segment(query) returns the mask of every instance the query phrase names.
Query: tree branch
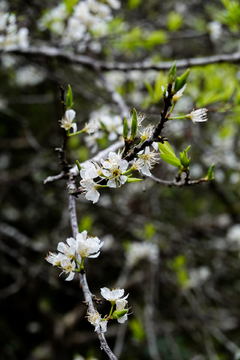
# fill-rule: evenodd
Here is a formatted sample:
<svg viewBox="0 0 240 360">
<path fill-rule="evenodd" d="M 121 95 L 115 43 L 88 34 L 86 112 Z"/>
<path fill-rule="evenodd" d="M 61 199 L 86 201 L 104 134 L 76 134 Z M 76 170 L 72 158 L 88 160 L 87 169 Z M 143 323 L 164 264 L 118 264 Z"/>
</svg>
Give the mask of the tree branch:
<svg viewBox="0 0 240 360">
<path fill-rule="evenodd" d="M 79 273 L 80 281 L 80 285 L 82 289 L 84 295 L 85 301 L 88 307 L 88 313 L 95 313 L 96 311 L 94 307 L 93 301 L 92 298 L 92 292 L 91 294 L 87 281 L 85 272 L 84 274 Z M 78 225 L 77 221 L 76 208 L 75 199 L 73 196 L 69 195 L 69 208 L 70 220 L 73 234 L 74 238 L 76 238 L 78 233 Z M 97 331 L 97 332 L 101 347 L 106 353 L 111 360 L 117 360 L 116 356 L 113 353 L 108 345 L 103 332 L 102 332 L 100 328 Z M 69 186 L 73 186 L 74 185 L 74 181 L 70 179 L 68 184 Z"/>
<path fill-rule="evenodd" d="M 148 70 L 150 69 L 159 71 L 160 70 L 169 70 L 174 62 L 170 61 L 155 63 L 150 59 L 142 61 L 131 63 L 118 62 L 110 61 L 102 61 L 96 60 L 88 56 L 75 54 L 70 52 L 66 52 L 62 49 L 48 46 L 43 46 L 41 47 L 30 47 L 26 49 L 22 49 L 17 47 L 15 49 L 5 50 L 1 50 L 0 52 L 10 53 L 18 55 L 33 56 L 41 56 L 49 58 L 53 58 L 63 60 L 69 63 L 75 63 L 80 64 L 88 68 L 92 68 L 100 70 L 120 70 L 124 71 L 135 70 Z M 240 61 L 240 52 L 236 52 L 231 54 L 222 54 L 204 57 L 184 59 L 177 60 L 177 65 L 178 69 L 196 66 L 203 66 L 216 63 L 222 63 L 226 62 L 239 63 Z"/>
</svg>

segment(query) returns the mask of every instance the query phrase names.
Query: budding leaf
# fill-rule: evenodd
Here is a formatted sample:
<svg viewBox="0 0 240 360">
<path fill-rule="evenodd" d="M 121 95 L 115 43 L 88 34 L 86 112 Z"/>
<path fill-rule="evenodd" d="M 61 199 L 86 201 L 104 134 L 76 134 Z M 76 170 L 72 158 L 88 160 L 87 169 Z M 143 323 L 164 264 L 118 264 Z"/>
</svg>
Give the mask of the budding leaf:
<svg viewBox="0 0 240 360">
<path fill-rule="evenodd" d="M 142 181 L 142 179 L 136 178 L 128 177 L 126 181 L 128 183 L 132 183 Z"/>
<path fill-rule="evenodd" d="M 82 168 L 78 160 L 76 160 L 76 162 L 79 172 Z"/>
<path fill-rule="evenodd" d="M 183 150 L 182 154 L 180 151 L 180 159 L 181 163 L 186 170 L 189 166 L 191 161 L 191 158 L 188 158 L 188 155 L 187 154 L 191 147 L 192 146 L 188 146 L 188 148 L 184 150 Z"/>
<path fill-rule="evenodd" d="M 66 100 L 67 110 L 68 110 L 72 108 L 74 104 L 73 101 L 73 97 L 72 90 L 70 85 L 68 85 L 68 92 L 66 96 Z"/>
<path fill-rule="evenodd" d="M 132 140 L 134 140 L 136 136 L 137 132 L 138 123 L 137 120 L 137 113 L 135 109 L 136 108 L 133 108 L 133 112 L 131 126 L 131 136 Z"/>
<path fill-rule="evenodd" d="M 206 180 L 211 181 L 209 180 L 214 180 L 214 170 L 213 172 L 214 166 L 216 164 L 211 165 L 211 166 L 208 171 L 206 178 Z"/>
<path fill-rule="evenodd" d="M 189 75 L 190 69 L 189 69 L 179 77 L 177 77 L 175 81 L 174 88 L 176 92 L 178 91 L 186 84 L 188 76 Z"/>
<path fill-rule="evenodd" d="M 153 89 L 150 83 L 146 80 L 145 79 L 144 83 L 147 89 L 152 100 L 155 100 L 155 94 Z"/>
<path fill-rule="evenodd" d="M 160 143 L 160 142 L 158 143 L 159 149 L 162 154 L 173 156 L 176 156 L 174 151 L 170 145 L 167 141 L 164 141 L 164 143 Z"/>
<path fill-rule="evenodd" d="M 112 317 L 113 315 L 113 319 L 118 319 L 123 316 L 128 312 L 128 309 L 124 309 L 120 310 L 116 310 L 114 311 Z"/>
<path fill-rule="evenodd" d="M 174 167 L 181 168 L 182 166 L 180 161 L 176 156 L 172 156 L 164 154 L 160 154 L 160 156 L 163 160 L 171 165 L 176 166 Z"/>
<path fill-rule="evenodd" d="M 123 135 L 124 139 L 127 139 L 128 135 L 128 123 L 126 117 L 124 117 L 123 131 Z"/>
<path fill-rule="evenodd" d="M 174 82 L 175 77 L 177 69 L 176 66 L 177 61 L 175 61 L 169 72 L 168 79 L 168 83 L 171 84 Z"/>
</svg>

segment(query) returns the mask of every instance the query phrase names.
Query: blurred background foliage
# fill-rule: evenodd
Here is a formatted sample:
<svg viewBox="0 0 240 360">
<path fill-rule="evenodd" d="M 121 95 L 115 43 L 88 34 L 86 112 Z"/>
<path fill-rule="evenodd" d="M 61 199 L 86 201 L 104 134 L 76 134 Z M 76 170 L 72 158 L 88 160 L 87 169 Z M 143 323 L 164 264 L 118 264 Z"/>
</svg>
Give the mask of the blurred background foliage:
<svg viewBox="0 0 240 360">
<path fill-rule="evenodd" d="M 102 189 L 99 203 L 94 205 L 80 196 L 77 201 L 79 231 L 85 230 L 105 241 L 100 257 L 87 263 L 87 276 L 91 291 L 99 297 L 101 287 L 125 287 L 133 313 L 125 325 L 110 323 L 106 336 L 110 346 L 120 359 L 187 360 L 227 360 L 240 358 L 240 260 L 239 171 L 240 75 L 239 64 L 223 63 L 192 68 L 184 95 L 174 110 L 174 114 L 187 114 L 194 108 L 208 107 L 209 123 L 194 124 L 189 121 L 174 120 L 166 124 L 163 132 L 177 154 L 191 144 L 191 176 L 193 180 L 205 176 L 210 165 L 215 162 L 215 180 L 195 187 L 169 188 L 147 179 L 142 183 L 128 184 L 119 189 Z M 1 288 L 0 297 L 2 313 L 0 324 L 1 360 L 105 359 L 106 355 L 100 350 L 97 336 L 85 318 L 86 310 L 77 279 L 66 283 L 57 269 L 49 266 L 44 259 L 48 251 L 55 251 L 57 243 L 71 236 L 68 212 L 68 197 L 65 180 L 43 185 L 45 177 L 60 173 L 56 148 L 61 145 L 62 135 L 58 120 L 62 118 L 59 87 L 70 84 L 73 90 L 77 124 L 80 130 L 89 119 L 105 113 L 109 116 L 120 115 L 119 110 L 96 73 L 82 65 L 68 63 L 63 60 L 39 56 L 18 55 L 2 51 L 0 73 L 0 137 L 0 182 L 1 220 L 0 224 L 1 270 Z M 91 37 L 89 41 L 79 40 L 80 48 L 73 44 L 62 45 L 59 25 L 66 26 L 66 19 L 50 17 L 42 27 L 43 17 L 59 5 L 58 1 L 38 1 L 9 0 L 7 4 L 9 12 L 15 12 L 20 27 L 25 26 L 29 29 L 30 46 L 50 45 L 62 48 L 63 52 L 76 52 L 106 61 L 133 63 L 150 59 L 155 62 L 200 57 L 239 51 L 240 3 L 232 0 L 188 1 L 121 0 L 121 8 L 113 10 L 113 18 L 107 22 L 106 34 L 102 35 L 96 30 L 89 30 Z M 124 99 L 130 111 L 133 107 L 147 115 L 144 124 L 157 124 L 163 105 L 161 86 L 166 86 L 167 72 L 150 70 L 105 71 L 106 79 Z M 87 139 L 83 136 L 72 137 L 68 144 L 68 161 L 73 164 L 77 158 L 81 163 L 94 155 L 87 144 L 97 145 L 100 150 L 112 144 L 107 132 L 98 139 Z M 149 243 L 157 245 L 159 252 L 158 261 L 153 261 L 146 255 L 134 254 L 135 260 L 129 265 L 128 261 L 132 243 Z M 176 175 L 176 169 L 162 161 L 152 172 L 158 178 L 172 180 Z M 69 17 L 78 1 L 65 0 Z M 104 301 L 98 312 L 104 314 L 109 310 Z M 90 46 L 95 39 L 98 46 Z"/>
</svg>

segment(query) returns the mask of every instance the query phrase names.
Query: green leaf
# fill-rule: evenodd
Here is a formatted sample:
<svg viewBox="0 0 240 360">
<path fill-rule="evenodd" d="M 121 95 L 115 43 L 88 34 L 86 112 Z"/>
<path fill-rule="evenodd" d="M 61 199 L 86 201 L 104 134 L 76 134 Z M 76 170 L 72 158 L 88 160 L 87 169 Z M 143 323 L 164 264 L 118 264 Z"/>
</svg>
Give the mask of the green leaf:
<svg viewBox="0 0 240 360">
<path fill-rule="evenodd" d="M 188 146 L 187 149 L 183 150 L 182 154 L 180 151 L 180 159 L 181 163 L 186 170 L 189 166 L 191 161 L 191 158 L 188 158 L 188 155 L 187 154 L 191 147 L 192 146 Z"/>
<path fill-rule="evenodd" d="M 150 83 L 146 80 L 144 80 L 144 83 L 148 91 L 150 96 L 153 101 L 155 100 L 155 96 L 154 91 Z"/>
<path fill-rule="evenodd" d="M 174 90 L 177 92 L 179 90 L 186 84 L 188 76 L 189 75 L 190 69 L 189 69 L 179 77 L 176 78 L 174 86 Z"/>
<path fill-rule="evenodd" d="M 136 9 L 142 2 L 142 0 L 128 0 L 128 7 L 131 9 Z"/>
<path fill-rule="evenodd" d="M 213 163 L 209 169 L 207 174 L 206 179 L 207 180 L 209 181 L 214 180 L 214 171 L 213 171 L 215 163 L 214 165 Z"/>
<path fill-rule="evenodd" d="M 181 168 L 182 166 L 180 160 L 176 157 L 164 154 L 160 154 L 160 156 L 163 160 L 169 164 L 174 166 L 178 168 Z"/>
<path fill-rule="evenodd" d="M 131 126 L 131 136 L 132 140 L 134 140 L 136 136 L 137 132 L 138 123 L 137 118 L 137 113 L 135 109 L 136 108 L 133 108 L 133 112 Z"/>
<path fill-rule="evenodd" d="M 157 45 L 165 43 L 167 39 L 166 33 L 162 30 L 157 30 L 152 32 L 145 38 L 144 43 L 145 47 L 148 49 L 150 49 Z"/>
<path fill-rule="evenodd" d="M 82 168 L 78 160 L 76 160 L 76 162 L 79 172 Z"/>
<path fill-rule="evenodd" d="M 68 85 L 68 91 L 66 97 L 66 102 L 67 110 L 71 109 L 72 108 L 74 104 L 73 101 L 73 97 L 72 90 L 70 85 Z"/>
<path fill-rule="evenodd" d="M 181 26 L 183 22 L 183 18 L 182 18 L 181 14 L 178 13 L 174 11 L 170 11 L 172 12 L 168 13 L 167 20 L 167 28 L 171 31 L 177 31 Z"/>
<path fill-rule="evenodd" d="M 71 14 L 73 11 L 74 6 L 80 1 L 78 0 L 65 0 L 64 2 L 66 6 L 68 12 Z"/>
<path fill-rule="evenodd" d="M 159 143 L 161 142 L 158 143 L 159 149 L 162 154 L 171 155 L 169 156 L 174 156 L 176 157 L 175 153 L 171 146 L 170 145 L 167 141 L 164 141 L 164 143 Z"/>
<path fill-rule="evenodd" d="M 133 178 L 130 176 L 128 177 L 126 182 L 129 183 L 139 182 L 143 180 L 138 178 Z"/>
<path fill-rule="evenodd" d="M 175 61 L 171 68 L 169 72 L 168 79 L 168 83 L 171 84 L 174 82 L 175 77 L 177 69 L 176 67 L 177 61 Z"/>
</svg>

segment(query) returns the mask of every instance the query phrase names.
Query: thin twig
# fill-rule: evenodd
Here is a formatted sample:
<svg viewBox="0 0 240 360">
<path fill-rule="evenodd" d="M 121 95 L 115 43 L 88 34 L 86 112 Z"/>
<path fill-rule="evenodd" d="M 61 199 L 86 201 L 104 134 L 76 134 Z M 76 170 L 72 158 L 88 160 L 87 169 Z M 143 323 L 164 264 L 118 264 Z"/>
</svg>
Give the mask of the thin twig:
<svg viewBox="0 0 240 360">
<path fill-rule="evenodd" d="M 96 311 L 94 307 L 93 301 L 92 298 L 92 294 L 90 291 L 85 273 L 83 274 L 79 273 L 80 281 L 80 285 L 82 289 L 84 295 L 85 301 L 88 306 L 88 313 L 95 313 Z M 74 238 L 76 238 L 78 233 L 78 225 L 76 212 L 76 208 L 75 199 L 73 196 L 69 195 L 69 208 L 70 220 L 73 234 Z M 103 349 L 111 360 L 117 360 L 116 356 L 113 353 L 108 345 L 106 340 L 104 334 L 100 328 L 97 331 L 98 337 L 100 341 L 101 349 Z M 73 180 L 69 179 L 69 185 L 73 185 Z"/>
</svg>

